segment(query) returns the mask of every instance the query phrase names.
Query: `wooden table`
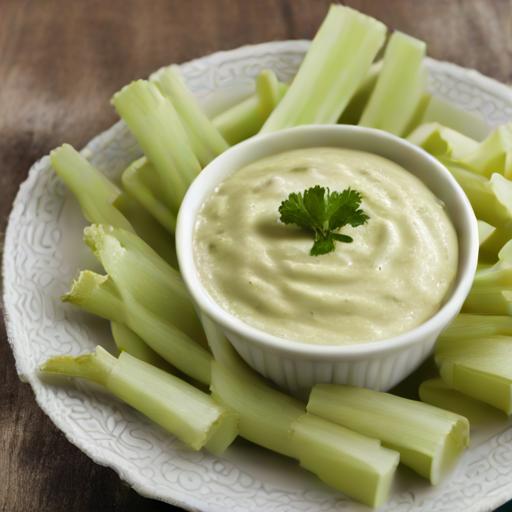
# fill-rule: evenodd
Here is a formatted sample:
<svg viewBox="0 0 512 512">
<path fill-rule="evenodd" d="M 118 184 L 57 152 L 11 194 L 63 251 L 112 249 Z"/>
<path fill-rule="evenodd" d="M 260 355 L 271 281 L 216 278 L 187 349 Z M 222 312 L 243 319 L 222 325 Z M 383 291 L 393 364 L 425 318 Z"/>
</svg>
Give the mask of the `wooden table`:
<svg viewBox="0 0 512 512">
<path fill-rule="evenodd" d="M 185 61 L 214 51 L 262 41 L 312 37 L 326 11 L 329 0 L 181 0 L 51 1 L 0 0 L 0 235 L 4 232 L 12 201 L 31 164 L 54 147 L 65 141 L 80 148 L 94 135 L 110 126 L 117 119 L 109 103 L 110 96 L 123 85 L 168 63 Z M 37 406 L 29 387 L 19 382 L 3 325 L 0 333 L 0 512 L 50 511 L 54 512 L 174 510 L 169 506 L 140 497 L 120 481 L 114 471 L 96 465 L 69 443 Z M 390 28 L 401 30 L 427 41 L 430 56 L 473 68 L 502 81 L 512 82 L 512 2 L 508 0 L 354 0 L 347 3 L 384 21 Z"/>
</svg>

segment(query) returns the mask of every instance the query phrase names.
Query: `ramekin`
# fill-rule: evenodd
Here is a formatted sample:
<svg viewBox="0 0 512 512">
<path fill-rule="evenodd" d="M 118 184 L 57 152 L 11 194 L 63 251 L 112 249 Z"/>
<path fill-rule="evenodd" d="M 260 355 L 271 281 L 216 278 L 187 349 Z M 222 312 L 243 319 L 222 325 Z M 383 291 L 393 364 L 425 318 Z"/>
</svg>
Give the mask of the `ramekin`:
<svg viewBox="0 0 512 512">
<path fill-rule="evenodd" d="M 429 154 L 405 140 L 383 131 L 355 126 L 337 125 L 308 125 L 254 137 L 231 148 L 215 159 L 203 170 L 190 187 L 182 203 L 177 222 L 176 239 L 179 264 L 184 281 L 197 307 L 220 327 L 237 351 L 250 366 L 282 387 L 296 394 L 304 393 L 316 383 L 340 383 L 387 391 L 419 366 L 432 351 L 437 337 L 459 312 L 470 289 L 476 269 L 479 247 L 477 222 L 466 195 L 446 168 Z M 225 310 L 211 298 L 201 282 L 195 263 L 193 241 L 196 217 L 204 201 L 225 178 L 256 160 L 289 150 L 324 146 L 356 149 L 380 155 L 394 161 L 416 176 L 440 199 L 445 203 L 447 212 L 457 232 L 459 247 L 458 271 L 454 287 L 438 312 L 418 327 L 392 338 L 351 345 L 317 345 L 280 338 L 249 325 Z"/>
</svg>

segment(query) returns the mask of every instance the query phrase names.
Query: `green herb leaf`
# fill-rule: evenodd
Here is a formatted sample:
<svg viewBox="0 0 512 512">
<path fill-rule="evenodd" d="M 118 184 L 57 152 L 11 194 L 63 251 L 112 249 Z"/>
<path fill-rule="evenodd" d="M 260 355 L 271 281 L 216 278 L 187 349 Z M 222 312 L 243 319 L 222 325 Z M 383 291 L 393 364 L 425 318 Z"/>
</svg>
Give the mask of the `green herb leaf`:
<svg viewBox="0 0 512 512">
<path fill-rule="evenodd" d="M 294 224 L 314 234 L 314 243 L 309 253 L 315 256 L 329 253 L 335 250 L 335 241 L 349 243 L 353 241 L 352 237 L 335 231 L 347 225 L 355 227 L 365 224 L 370 217 L 360 208 L 362 197 L 361 192 L 348 188 L 340 192 L 332 192 L 327 188 L 317 185 L 306 190 L 302 193 L 291 193 L 279 206 L 280 220 L 286 224 Z"/>
</svg>

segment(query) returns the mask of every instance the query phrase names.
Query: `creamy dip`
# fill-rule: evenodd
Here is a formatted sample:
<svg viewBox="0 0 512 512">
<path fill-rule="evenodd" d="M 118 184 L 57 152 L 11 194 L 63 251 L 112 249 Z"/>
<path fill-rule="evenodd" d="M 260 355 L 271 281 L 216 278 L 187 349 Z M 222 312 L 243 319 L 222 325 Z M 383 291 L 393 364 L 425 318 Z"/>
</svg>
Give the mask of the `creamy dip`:
<svg viewBox="0 0 512 512">
<path fill-rule="evenodd" d="M 316 344 L 351 344 L 388 338 L 418 326 L 438 311 L 451 287 L 457 271 L 458 249 L 456 234 L 442 204 L 421 181 L 398 165 L 380 156 L 354 150 L 331 148 L 311 148 L 286 152 L 260 160 L 242 169 L 223 181 L 205 202 L 198 216 L 194 237 L 195 259 L 202 283 L 215 301 L 248 324 L 280 337 Z M 340 231 L 354 238 L 352 243 L 336 243 L 336 251 L 315 257 L 309 254 L 313 241 L 311 234 L 293 225 L 284 225 L 279 220 L 278 206 L 292 192 L 301 192 L 317 184 L 340 192 L 348 186 L 363 193 L 362 207 L 370 218 L 367 224 L 354 228 L 347 226 Z"/>
</svg>

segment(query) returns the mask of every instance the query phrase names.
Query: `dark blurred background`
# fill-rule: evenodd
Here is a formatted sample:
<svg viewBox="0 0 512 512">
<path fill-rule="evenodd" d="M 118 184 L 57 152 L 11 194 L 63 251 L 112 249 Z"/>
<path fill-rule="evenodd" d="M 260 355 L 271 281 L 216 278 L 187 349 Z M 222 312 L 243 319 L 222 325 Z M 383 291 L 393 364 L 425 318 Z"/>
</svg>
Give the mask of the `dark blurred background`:
<svg viewBox="0 0 512 512">
<path fill-rule="evenodd" d="M 0 0 L 0 238 L 4 233 L 9 212 L 17 190 L 32 163 L 65 140 L 79 148 L 96 134 L 112 125 L 117 118 L 109 103 L 110 96 L 123 85 L 136 78 L 143 77 L 163 65 L 182 62 L 219 50 L 272 40 L 311 38 L 331 2 L 326 0 Z M 30 388 L 18 380 L 3 324 L 0 323 L 0 512 L 171 511 L 175 508 L 139 496 L 120 481 L 114 471 L 96 465 L 66 440 L 37 406 Z M 399 29 L 427 41 L 429 56 L 474 68 L 503 82 L 512 83 L 512 0 L 355 0 L 343 2 L 382 20 L 391 29 Z"/>
</svg>

